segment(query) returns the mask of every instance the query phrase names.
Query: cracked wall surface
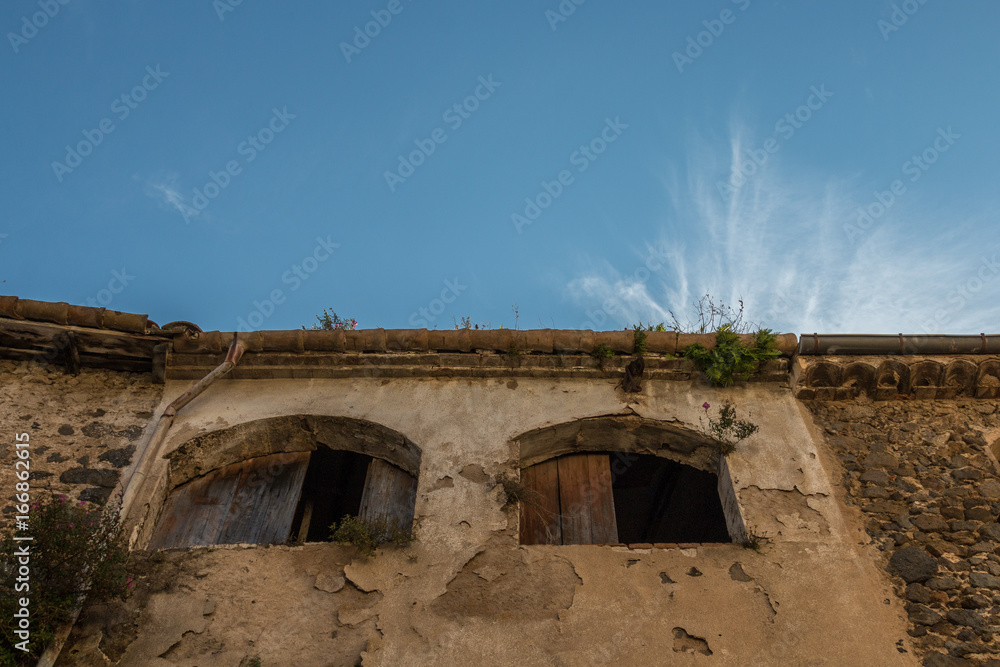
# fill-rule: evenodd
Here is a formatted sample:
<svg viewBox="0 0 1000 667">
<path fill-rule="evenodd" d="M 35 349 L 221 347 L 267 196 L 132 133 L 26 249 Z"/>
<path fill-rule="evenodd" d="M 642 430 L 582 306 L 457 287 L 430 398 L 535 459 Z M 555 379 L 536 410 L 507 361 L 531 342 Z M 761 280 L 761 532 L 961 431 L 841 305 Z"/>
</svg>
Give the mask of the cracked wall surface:
<svg viewBox="0 0 1000 667">
<path fill-rule="evenodd" d="M 887 575 L 858 542 L 864 534 L 857 512 L 844 508 L 835 492 L 840 470 L 808 416 L 786 388 L 757 384 L 720 390 L 697 384 L 646 380 L 640 394 L 624 394 L 612 379 L 561 379 L 348 378 L 337 380 L 229 380 L 218 383 L 183 410 L 166 437 L 164 453 L 182 456 L 193 439 L 258 420 L 303 415 L 342 417 L 375 423 L 402 435 L 420 450 L 414 541 L 404 548 L 386 548 L 367 561 L 350 547 L 322 542 L 295 547 L 234 546 L 165 551 L 146 556 L 138 593 L 122 607 L 88 608 L 64 652 L 64 664 L 239 665 L 258 655 L 264 665 L 445 665 L 718 664 L 915 664 L 904 607 L 892 594 Z M 698 435 L 705 402 L 717 406 L 733 400 L 741 416 L 749 413 L 761 429 L 728 458 L 732 486 L 748 528 L 768 537 L 756 551 L 733 543 L 637 549 L 619 546 L 519 546 L 517 506 L 508 505 L 496 476 L 516 473 L 519 465 L 518 436 L 542 428 L 605 415 L 632 415 Z M 213 458 L 200 447 L 191 467 L 162 458 L 150 470 L 150 481 L 133 508 L 140 548 L 156 520 L 156 501 L 168 492 L 170 465 L 184 471 Z M 187 382 L 168 382 L 158 411 L 188 387 Z"/>
</svg>

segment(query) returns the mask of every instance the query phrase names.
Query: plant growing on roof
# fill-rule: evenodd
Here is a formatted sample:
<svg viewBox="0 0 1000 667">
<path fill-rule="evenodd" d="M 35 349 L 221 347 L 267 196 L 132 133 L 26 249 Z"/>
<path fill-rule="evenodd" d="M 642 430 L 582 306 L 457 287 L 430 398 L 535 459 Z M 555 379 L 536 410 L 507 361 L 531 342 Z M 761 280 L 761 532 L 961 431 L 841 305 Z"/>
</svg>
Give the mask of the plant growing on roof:
<svg viewBox="0 0 1000 667">
<path fill-rule="evenodd" d="M 604 343 L 599 343 L 590 354 L 591 357 L 597 360 L 602 364 L 604 360 L 614 357 L 614 351 L 609 346 Z"/>
<path fill-rule="evenodd" d="M 695 305 L 696 313 L 696 318 L 685 323 L 681 323 L 673 311 L 668 311 L 672 319 L 671 329 L 680 333 L 709 333 L 720 330 L 724 325 L 737 334 L 748 333 L 759 327 L 750 321 L 744 319 L 744 305 L 742 299 L 738 300 L 739 308 L 734 308 L 720 301 L 717 304 L 715 298 L 709 294 L 704 294 Z"/>
<path fill-rule="evenodd" d="M 343 319 L 338 316 L 337 313 L 329 309 L 324 309 L 322 315 L 316 315 L 317 322 L 310 327 L 311 330 L 334 330 L 338 329 L 351 330 L 356 329 L 358 323 L 356 319 Z"/>
<path fill-rule="evenodd" d="M 733 385 L 737 376 L 747 376 L 757 371 L 761 364 L 780 355 L 776 345 L 776 336 L 768 329 L 758 330 L 754 335 L 752 344 L 748 346 L 741 341 L 740 335 L 733 330 L 729 324 L 723 324 L 716 333 L 716 345 L 711 351 L 697 342 L 684 349 L 683 356 L 693 361 L 705 374 L 711 384 L 723 387 Z"/>
</svg>

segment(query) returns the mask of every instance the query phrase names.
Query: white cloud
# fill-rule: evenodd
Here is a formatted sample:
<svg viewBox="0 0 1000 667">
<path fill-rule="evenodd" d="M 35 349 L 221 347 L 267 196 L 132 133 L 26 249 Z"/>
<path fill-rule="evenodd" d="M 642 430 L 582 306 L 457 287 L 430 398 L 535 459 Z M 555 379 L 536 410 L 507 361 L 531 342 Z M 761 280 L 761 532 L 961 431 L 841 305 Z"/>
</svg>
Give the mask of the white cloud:
<svg viewBox="0 0 1000 667">
<path fill-rule="evenodd" d="M 747 178 L 728 201 L 720 194 L 720 183 L 739 170 L 748 146 L 757 147 L 738 123 L 734 123 L 729 144 L 723 150 L 697 138 L 683 165 L 667 164 L 662 180 L 666 209 L 656 243 L 669 265 L 642 281 L 636 271 L 649 256 L 646 248 L 635 249 L 636 267 L 614 267 L 604 261 L 590 261 L 567 286 L 567 294 L 591 314 L 599 308 L 608 314 L 607 323 L 596 328 L 616 329 L 637 322 L 668 320 L 671 309 L 683 321 L 694 315 L 692 304 L 706 292 L 731 305 L 743 300 L 748 318 L 778 331 L 840 333 L 975 333 L 996 327 L 1000 309 L 1000 270 L 993 261 L 1000 249 L 981 230 L 995 228 L 995 217 L 984 203 L 982 212 L 956 220 L 954 212 L 945 220 L 932 207 L 916 189 L 905 194 L 868 228 L 845 232 L 845 225 L 855 223 L 857 207 L 872 203 L 872 194 L 859 192 L 839 175 L 816 173 L 785 161 L 782 151 L 770 156 L 763 168 Z"/>
<path fill-rule="evenodd" d="M 179 177 L 175 172 L 157 173 L 147 179 L 143 187 L 143 194 L 179 212 L 187 223 L 202 213 L 188 204 L 180 192 L 178 183 Z"/>
</svg>

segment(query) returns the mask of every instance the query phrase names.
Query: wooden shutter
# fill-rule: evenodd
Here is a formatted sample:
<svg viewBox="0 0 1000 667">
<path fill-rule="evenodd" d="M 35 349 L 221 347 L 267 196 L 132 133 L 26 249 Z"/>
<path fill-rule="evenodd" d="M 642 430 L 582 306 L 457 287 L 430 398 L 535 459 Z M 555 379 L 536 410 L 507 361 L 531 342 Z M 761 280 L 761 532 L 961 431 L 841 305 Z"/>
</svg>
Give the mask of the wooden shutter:
<svg viewBox="0 0 1000 667">
<path fill-rule="evenodd" d="M 552 459 L 521 470 L 521 483 L 527 490 L 520 502 L 520 544 L 562 544 L 562 535 L 559 494 L 558 459 Z"/>
<path fill-rule="evenodd" d="M 284 543 L 288 537 L 309 459 L 309 451 L 259 457 L 220 468 L 174 489 L 169 495 L 149 548 L 184 547 L 198 545 L 245 543 Z"/>
<path fill-rule="evenodd" d="M 560 504 L 562 515 L 562 526 L 563 544 L 605 544 L 618 542 L 618 535 L 614 504 L 609 456 L 605 454 L 577 454 L 558 458 Z"/>
<path fill-rule="evenodd" d="M 394 524 L 401 530 L 408 530 L 412 527 L 417 486 L 417 479 L 400 468 L 378 458 L 373 458 L 369 464 L 359 514 L 362 519 L 373 520 L 379 517 L 384 518 L 390 527 Z"/>
<path fill-rule="evenodd" d="M 522 544 L 602 544 L 617 543 L 618 539 L 609 456 L 605 454 L 579 454 L 565 456 L 543 462 L 522 470 L 521 481 L 529 490 L 528 497 L 521 501 L 520 526 L 520 540 Z"/>
</svg>

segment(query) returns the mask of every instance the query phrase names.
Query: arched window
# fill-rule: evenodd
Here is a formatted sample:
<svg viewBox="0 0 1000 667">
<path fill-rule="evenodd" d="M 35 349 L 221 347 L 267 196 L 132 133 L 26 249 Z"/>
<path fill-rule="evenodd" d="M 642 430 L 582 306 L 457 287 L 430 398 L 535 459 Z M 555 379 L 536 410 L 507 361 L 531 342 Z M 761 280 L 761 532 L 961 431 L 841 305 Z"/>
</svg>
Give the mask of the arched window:
<svg viewBox="0 0 1000 667">
<path fill-rule="evenodd" d="M 517 438 L 521 453 L 520 542 L 524 544 L 600 544 L 727 543 L 744 539 L 745 529 L 725 459 L 720 457 L 714 442 L 704 436 L 672 424 L 629 415 L 588 418 L 535 430 Z"/>
<path fill-rule="evenodd" d="M 522 484 L 529 488 L 521 504 L 521 544 L 699 543 L 731 541 L 718 491 L 717 475 L 672 460 L 654 456 L 617 453 L 587 453 L 566 455 L 537 464 L 522 471 Z M 621 462 L 621 474 L 612 473 L 612 461 Z"/>
<path fill-rule="evenodd" d="M 418 479 L 401 465 L 414 469 L 419 463 L 419 449 L 399 434 L 373 423 L 343 418 L 299 417 L 262 420 L 197 438 L 171 454 L 171 473 L 189 479 L 175 486 L 166 497 L 149 549 L 202 545 L 245 543 L 287 543 L 329 540 L 331 524 L 350 514 L 369 520 L 381 519 L 406 530 L 412 525 Z M 265 454 L 225 464 L 235 456 L 254 450 L 274 451 L 282 446 L 312 446 L 313 450 Z M 191 470 L 191 459 L 217 466 L 200 475 L 201 465 Z"/>
</svg>

